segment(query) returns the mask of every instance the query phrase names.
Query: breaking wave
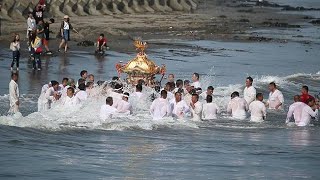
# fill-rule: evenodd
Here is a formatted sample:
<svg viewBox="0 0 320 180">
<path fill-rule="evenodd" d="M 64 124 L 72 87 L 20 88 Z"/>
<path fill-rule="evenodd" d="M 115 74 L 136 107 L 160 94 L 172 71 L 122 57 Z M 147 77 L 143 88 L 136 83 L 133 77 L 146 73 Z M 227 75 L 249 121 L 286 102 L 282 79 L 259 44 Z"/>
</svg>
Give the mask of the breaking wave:
<svg viewBox="0 0 320 180">
<path fill-rule="evenodd" d="M 8 115 L 4 112 L 0 112 L 5 115 L 0 116 L 0 124 L 3 125 L 54 130 L 60 130 L 77 128 L 90 129 L 113 130 L 132 130 L 137 129 L 148 130 L 152 130 L 160 128 L 208 128 L 212 127 L 219 128 L 228 128 L 251 129 L 284 127 L 285 112 L 271 112 L 268 121 L 261 123 L 251 123 L 247 121 L 240 121 L 230 120 L 225 111 L 230 98 L 230 94 L 234 91 L 242 92 L 244 85 L 240 84 L 227 85 L 229 86 L 216 87 L 214 91 L 214 100 L 220 107 L 222 111 L 219 120 L 208 122 L 193 122 L 188 119 L 182 120 L 176 120 L 169 117 L 160 121 L 154 121 L 149 114 L 149 108 L 151 104 L 150 98 L 154 91 L 146 87 L 144 88 L 145 98 L 139 101 L 133 98 L 130 99 L 134 109 L 134 114 L 130 115 L 118 116 L 102 122 L 99 118 L 99 112 L 101 105 L 105 103 L 106 94 L 100 94 L 89 99 L 83 105 L 71 108 L 64 108 L 57 106 L 45 112 L 36 112 L 38 94 L 23 94 L 21 97 L 22 107 L 27 115 L 24 116 L 20 113 L 13 115 Z M 255 81 L 254 85 L 256 86 L 257 90 L 263 92 L 266 100 L 268 94 L 267 87 L 268 83 L 275 81 L 284 93 L 286 108 L 291 102 L 291 97 L 295 94 L 299 94 L 301 85 L 307 82 L 310 88 L 313 93 L 320 93 L 312 90 L 316 90 L 320 74 L 319 72 L 315 74 L 296 74 L 284 77 L 272 76 L 258 76 L 254 77 Z M 0 107 L 5 110 L 8 106 L 9 102 L 7 94 L 0 96 Z M 203 79 L 202 85 L 207 85 L 214 84 L 214 78 L 208 77 Z M 128 88 L 127 91 L 132 92 L 134 88 Z M 102 90 L 98 88 L 95 90 L 99 92 Z"/>
</svg>

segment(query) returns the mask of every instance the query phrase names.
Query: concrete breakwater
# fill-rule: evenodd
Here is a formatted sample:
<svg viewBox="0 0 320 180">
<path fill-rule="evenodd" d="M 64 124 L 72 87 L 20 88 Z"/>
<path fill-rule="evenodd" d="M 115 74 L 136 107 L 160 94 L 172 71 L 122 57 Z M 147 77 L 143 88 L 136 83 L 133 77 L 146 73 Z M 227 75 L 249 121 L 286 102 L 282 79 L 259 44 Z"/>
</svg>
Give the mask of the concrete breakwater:
<svg viewBox="0 0 320 180">
<path fill-rule="evenodd" d="M 98 15 L 127 14 L 144 13 L 166 12 L 179 11 L 191 12 L 196 9 L 198 5 L 198 0 L 47 0 L 46 5 L 46 11 L 49 17 L 61 17 L 64 15 L 75 16 Z M 2 18 L 7 20 L 16 19 L 26 19 L 28 11 L 32 11 L 38 2 L 38 0 L 2 0 L 2 9 L 0 13 Z"/>
</svg>

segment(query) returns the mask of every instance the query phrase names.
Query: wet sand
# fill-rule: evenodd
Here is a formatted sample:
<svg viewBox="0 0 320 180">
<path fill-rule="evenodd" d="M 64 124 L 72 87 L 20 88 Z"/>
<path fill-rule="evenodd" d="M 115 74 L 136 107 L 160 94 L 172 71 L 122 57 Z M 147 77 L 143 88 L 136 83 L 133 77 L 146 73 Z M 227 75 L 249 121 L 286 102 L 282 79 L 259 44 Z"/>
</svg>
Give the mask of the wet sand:
<svg viewBox="0 0 320 180">
<path fill-rule="evenodd" d="M 159 13 L 151 14 L 132 14 L 97 16 L 85 16 L 71 17 L 71 21 L 73 25 L 80 32 L 79 36 L 73 32 L 72 37 L 73 44 L 85 40 L 95 41 L 100 33 L 104 33 L 109 40 L 109 44 L 115 50 L 126 51 L 129 43 L 132 38 L 139 37 L 146 39 L 165 39 L 212 40 L 227 40 L 260 41 L 265 39 L 253 37 L 247 32 L 248 30 L 275 27 L 279 24 L 289 28 L 295 28 L 290 25 L 307 20 L 302 15 L 286 14 L 279 14 L 280 8 L 274 8 L 259 6 L 255 6 L 255 1 L 249 2 L 225 0 L 214 0 L 212 1 L 205 1 L 199 4 L 199 8 L 193 13 L 176 12 L 163 14 Z M 19 33 L 24 36 L 26 33 L 26 21 L 16 20 L 18 21 L 2 21 L 2 36 L 0 36 L 1 47 L 8 41 L 13 33 Z M 54 32 L 51 35 L 54 41 L 56 35 L 59 31 L 60 19 L 56 19 L 56 23 L 49 28 Z M 56 49 L 57 45 L 51 45 Z"/>
</svg>

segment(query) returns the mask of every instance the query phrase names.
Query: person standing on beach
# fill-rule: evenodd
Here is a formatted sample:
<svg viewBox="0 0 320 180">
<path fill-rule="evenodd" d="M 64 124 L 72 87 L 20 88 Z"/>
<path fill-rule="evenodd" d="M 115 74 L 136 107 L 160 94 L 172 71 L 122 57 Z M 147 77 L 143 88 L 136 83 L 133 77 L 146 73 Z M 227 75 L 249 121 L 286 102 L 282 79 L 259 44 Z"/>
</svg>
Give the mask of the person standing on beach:
<svg viewBox="0 0 320 180">
<path fill-rule="evenodd" d="M 268 105 L 269 109 L 273 109 L 277 110 L 282 109 L 282 107 L 284 102 L 284 98 L 282 92 L 278 90 L 276 84 L 273 82 L 272 81 L 269 85 L 270 95 L 269 93 L 269 98 L 267 102 L 267 107 Z"/>
<path fill-rule="evenodd" d="M 10 49 L 12 50 L 13 56 L 13 57 L 11 65 L 11 71 L 13 71 L 13 67 L 16 62 L 17 71 L 19 71 L 19 67 L 20 51 L 20 39 L 19 34 L 15 34 L 14 38 L 10 45 Z"/>
<path fill-rule="evenodd" d="M 256 97 L 256 89 L 252 86 L 253 80 L 253 78 L 249 76 L 249 77 L 246 78 L 246 86 L 244 90 L 244 98 L 246 101 L 249 106 L 250 104 L 250 103 L 254 101 Z"/>
<path fill-rule="evenodd" d="M 266 106 L 265 105 L 262 101 L 263 101 L 263 94 L 261 93 L 257 93 L 256 98 L 256 100 L 251 103 L 249 107 L 249 110 L 251 114 L 251 120 L 249 121 L 256 122 L 261 122 L 265 120 L 266 118 L 266 114 L 267 114 L 266 110 Z"/>
<path fill-rule="evenodd" d="M 65 14 L 64 19 L 61 24 L 60 30 L 61 38 L 62 36 L 61 42 L 58 49 L 58 52 L 60 52 L 60 50 L 64 44 L 64 52 L 67 52 L 68 47 L 68 43 L 67 43 L 70 39 L 70 30 L 72 30 L 76 32 L 78 35 L 78 31 L 75 29 L 73 27 L 70 22 L 70 19 L 68 15 L 66 15 Z"/>
<path fill-rule="evenodd" d="M 37 37 L 41 39 L 42 46 L 43 44 L 44 46 L 47 54 L 52 54 L 49 49 L 48 46 L 48 42 L 45 37 L 45 33 L 44 24 L 43 20 L 40 20 L 37 26 Z"/>
<path fill-rule="evenodd" d="M 41 49 L 42 44 L 41 39 L 38 37 L 34 35 L 33 36 L 31 39 L 31 50 L 30 48 L 31 57 L 34 71 L 36 69 L 41 70 L 41 59 L 42 47 Z M 38 69 L 37 67 L 38 65 Z"/>
<path fill-rule="evenodd" d="M 11 78 L 11 80 L 9 84 L 9 94 L 10 106 L 9 113 L 13 113 L 12 114 L 19 112 L 19 90 L 17 82 L 18 80 L 18 74 L 16 73 L 12 73 Z"/>
<path fill-rule="evenodd" d="M 32 13 L 33 12 L 29 12 L 28 14 L 27 25 L 27 37 L 29 41 L 28 43 L 30 43 L 27 45 L 30 45 L 31 38 L 32 34 L 36 29 L 36 22 Z"/>
<path fill-rule="evenodd" d="M 36 22 L 37 25 L 40 21 L 43 21 L 43 18 L 45 17 L 43 17 L 45 6 L 44 2 L 40 2 L 39 0 L 39 2 L 36 6 L 33 12 L 33 16 Z"/>
<path fill-rule="evenodd" d="M 50 39 L 50 25 L 54 23 L 56 21 L 52 18 L 50 18 L 49 21 L 44 22 L 44 30 L 45 38 L 48 42 Z"/>
</svg>

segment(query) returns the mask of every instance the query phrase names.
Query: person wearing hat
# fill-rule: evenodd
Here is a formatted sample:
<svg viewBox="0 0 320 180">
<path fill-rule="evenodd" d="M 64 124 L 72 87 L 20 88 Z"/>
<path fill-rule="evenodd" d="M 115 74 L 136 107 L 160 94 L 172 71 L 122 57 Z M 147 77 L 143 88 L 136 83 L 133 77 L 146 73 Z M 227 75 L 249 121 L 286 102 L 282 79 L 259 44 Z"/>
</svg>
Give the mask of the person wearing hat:
<svg viewBox="0 0 320 180">
<path fill-rule="evenodd" d="M 60 50 L 64 44 L 64 48 L 65 52 L 67 52 L 68 46 L 67 42 L 70 40 L 70 30 L 72 30 L 76 32 L 78 35 L 78 31 L 75 29 L 73 27 L 70 22 L 70 19 L 68 15 L 65 15 L 64 18 L 63 23 L 62 21 L 60 29 L 61 37 L 61 42 L 58 49 L 59 53 L 60 51 Z"/>
</svg>

